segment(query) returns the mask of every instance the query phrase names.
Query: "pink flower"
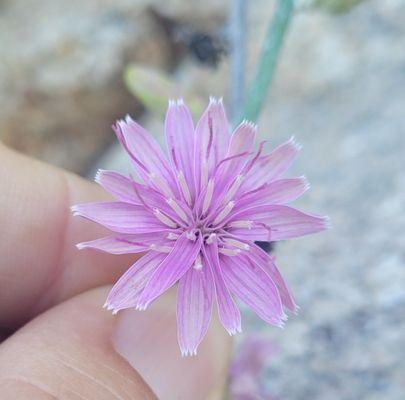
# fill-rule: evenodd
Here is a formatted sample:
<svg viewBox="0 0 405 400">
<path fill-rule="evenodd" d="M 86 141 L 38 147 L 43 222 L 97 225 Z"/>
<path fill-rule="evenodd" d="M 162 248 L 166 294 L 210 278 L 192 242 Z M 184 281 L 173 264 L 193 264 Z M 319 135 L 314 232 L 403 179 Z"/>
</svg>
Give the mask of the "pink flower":
<svg viewBox="0 0 405 400">
<path fill-rule="evenodd" d="M 71 208 L 75 214 L 101 224 L 114 233 L 110 236 L 77 245 L 79 249 L 91 248 L 115 254 L 132 253 L 146 253 L 114 284 L 105 305 L 114 312 L 132 307 L 142 310 L 178 281 L 177 309 L 178 341 L 183 355 L 194 355 L 207 330 L 215 297 L 221 322 L 230 335 L 241 331 L 241 314 L 234 301 L 234 296 L 247 303 L 265 322 L 281 327 L 286 317 L 283 308 L 296 312 L 296 304 L 272 258 L 257 246 L 254 241 L 276 241 L 318 232 L 326 228 L 326 218 L 304 213 L 286 205 L 304 193 L 309 188 L 305 178 L 280 178 L 297 156 L 299 147 L 292 138 L 266 155 L 263 142 L 257 150 L 253 150 L 257 126 L 244 120 L 230 136 L 228 123 L 222 102 L 212 99 L 195 128 L 189 111 L 182 100 L 169 102 L 165 125 L 168 160 L 153 137 L 129 117 L 116 123 L 114 129 L 120 142 L 129 155 L 135 170 L 143 183 L 111 171 L 99 171 L 95 180 L 115 197 L 116 201 L 80 204 Z"/>
<path fill-rule="evenodd" d="M 248 400 L 267 399 L 274 398 L 267 393 L 262 386 L 262 375 L 271 358 L 275 351 L 275 347 L 273 343 L 263 337 L 251 335 L 246 337 L 241 343 L 230 368 L 230 391 L 232 400 Z"/>
</svg>

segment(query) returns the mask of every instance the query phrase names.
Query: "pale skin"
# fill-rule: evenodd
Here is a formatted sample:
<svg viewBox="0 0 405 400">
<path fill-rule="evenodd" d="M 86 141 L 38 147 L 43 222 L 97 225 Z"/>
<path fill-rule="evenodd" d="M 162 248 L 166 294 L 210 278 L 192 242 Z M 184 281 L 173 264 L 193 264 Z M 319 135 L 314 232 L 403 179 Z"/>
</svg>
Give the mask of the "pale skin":
<svg viewBox="0 0 405 400">
<path fill-rule="evenodd" d="M 105 233 L 100 227 L 71 216 L 70 205 L 88 201 L 107 199 L 105 192 L 94 184 L 70 173 L 31 159 L 10 150 L 0 143 L 0 399 L 156 399 L 156 393 L 164 393 L 160 397 L 167 399 L 189 399 L 219 398 L 218 389 L 223 382 L 223 376 L 208 377 L 214 371 L 226 371 L 229 349 L 229 340 L 214 321 L 205 341 L 212 341 L 220 351 L 207 353 L 192 365 L 196 364 L 196 382 L 184 382 L 182 366 L 172 355 L 178 351 L 175 339 L 159 343 L 160 334 L 154 335 L 154 342 L 149 353 L 150 341 L 140 339 L 133 345 L 141 347 L 145 354 L 155 354 L 158 348 L 160 359 L 144 357 L 142 368 L 150 371 L 148 384 L 137 370 L 137 365 L 131 365 L 114 348 L 111 338 L 118 319 L 102 308 L 108 289 L 138 256 L 117 256 L 88 251 L 79 252 L 74 244 L 99 237 Z M 165 372 L 169 385 L 160 382 L 158 373 L 153 379 L 153 368 L 148 368 L 147 362 L 169 366 Z M 174 297 L 169 295 L 160 304 L 175 311 Z M 143 321 L 135 328 L 138 333 L 146 330 L 144 337 L 150 335 Z M 154 312 L 142 315 L 142 321 L 155 318 Z M 212 390 L 204 392 L 207 381 L 212 381 Z"/>
</svg>

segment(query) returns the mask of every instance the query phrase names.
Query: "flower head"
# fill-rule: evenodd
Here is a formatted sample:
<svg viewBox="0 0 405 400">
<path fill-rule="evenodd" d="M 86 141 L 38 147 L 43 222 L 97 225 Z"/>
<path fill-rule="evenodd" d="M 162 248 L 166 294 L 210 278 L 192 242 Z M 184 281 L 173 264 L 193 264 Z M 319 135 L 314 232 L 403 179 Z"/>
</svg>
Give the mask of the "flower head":
<svg viewBox="0 0 405 400">
<path fill-rule="evenodd" d="M 115 284 L 108 296 L 106 306 L 114 312 L 132 307 L 142 310 L 178 281 L 177 308 L 178 339 L 182 355 L 194 355 L 207 330 L 214 300 L 217 304 L 219 318 L 225 329 L 232 335 L 241 330 L 241 317 L 234 296 L 249 305 L 265 322 L 281 327 L 286 317 L 284 309 L 296 311 L 296 304 L 272 257 L 260 249 L 254 241 L 276 241 L 317 232 L 326 228 L 325 218 L 304 213 L 286 205 L 297 198 L 309 188 L 305 178 L 280 178 L 294 160 L 300 148 L 293 138 L 266 154 L 263 143 L 254 151 L 254 143 L 257 126 L 247 121 L 242 122 L 231 135 L 222 101 L 212 99 L 195 128 L 189 111 L 182 100 L 169 102 L 165 125 L 168 159 L 150 134 L 129 117 L 116 123 L 114 129 L 120 142 L 128 154 L 135 170 L 142 183 L 112 171 L 99 171 L 95 180 L 115 197 L 116 201 L 81 204 L 71 207 L 74 213 L 105 226 L 113 232 L 111 236 L 78 244 L 78 249 L 91 248 L 115 254 L 132 253 L 145 253 Z"/>
</svg>

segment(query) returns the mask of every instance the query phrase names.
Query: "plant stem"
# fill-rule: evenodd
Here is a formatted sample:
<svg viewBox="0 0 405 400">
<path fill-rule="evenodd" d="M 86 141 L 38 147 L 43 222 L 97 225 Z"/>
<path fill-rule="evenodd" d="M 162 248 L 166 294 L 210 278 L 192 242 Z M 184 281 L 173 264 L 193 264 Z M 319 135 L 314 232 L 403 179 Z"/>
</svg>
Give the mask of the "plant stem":
<svg viewBox="0 0 405 400">
<path fill-rule="evenodd" d="M 284 39 L 294 8 L 294 0 L 277 0 L 275 13 L 271 21 L 266 35 L 258 68 L 254 79 L 247 95 L 242 112 L 241 119 L 245 118 L 256 123 L 262 109 L 267 96 L 269 87 L 273 79 L 275 70 L 280 54 Z"/>
<path fill-rule="evenodd" d="M 246 0 L 230 0 L 229 7 L 229 31 L 230 53 L 230 67 L 231 71 L 230 94 L 230 102 L 231 120 L 238 118 L 242 110 L 245 85 L 245 60 L 246 56 L 245 52 L 246 42 Z"/>
</svg>

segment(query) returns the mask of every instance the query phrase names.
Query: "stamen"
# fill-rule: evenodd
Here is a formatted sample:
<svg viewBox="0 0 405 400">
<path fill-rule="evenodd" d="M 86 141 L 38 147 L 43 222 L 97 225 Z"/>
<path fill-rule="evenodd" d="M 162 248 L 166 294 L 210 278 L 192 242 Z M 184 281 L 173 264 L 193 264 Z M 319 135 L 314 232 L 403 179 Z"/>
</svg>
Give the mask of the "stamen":
<svg viewBox="0 0 405 400">
<path fill-rule="evenodd" d="M 210 234 L 210 235 L 206 241 L 207 244 L 212 244 L 217 235 L 214 233 Z"/>
<path fill-rule="evenodd" d="M 137 187 L 134 177 L 130 173 L 131 183 L 131 184 L 136 195 L 144 207 L 150 210 L 151 210 L 151 208 L 145 201 L 141 195 Z"/>
<path fill-rule="evenodd" d="M 238 174 L 235 180 L 229 189 L 224 200 L 225 203 L 229 201 L 235 194 L 238 190 L 242 182 L 243 178 L 243 176 Z"/>
<path fill-rule="evenodd" d="M 173 197 L 173 193 L 169 186 L 166 184 L 162 178 L 158 176 L 154 173 L 150 173 L 149 176 L 149 177 L 156 186 L 165 194 L 169 197 Z"/>
<path fill-rule="evenodd" d="M 201 257 L 198 255 L 196 260 L 195 261 L 193 265 L 193 268 L 198 271 L 198 270 L 202 269 L 203 265 L 202 264 Z"/>
<path fill-rule="evenodd" d="M 222 210 L 215 219 L 213 223 L 215 225 L 220 223 L 230 212 L 233 208 L 235 204 L 235 202 L 234 201 L 230 201 Z"/>
<path fill-rule="evenodd" d="M 224 164 L 237 158 L 238 158 L 249 155 L 254 154 L 251 152 L 246 151 L 232 156 L 227 157 L 223 159 L 217 164 L 216 168 L 217 170 Z"/>
<path fill-rule="evenodd" d="M 170 198 L 165 201 L 168 203 L 168 204 L 177 214 L 184 222 L 187 222 L 187 216 L 186 214 L 177 203 L 176 201 L 175 201 L 171 198 Z"/>
<path fill-rule="evenodd" d="M 169 232 L 166 238 L 170 240 L 176 240 L 178 239 L 180 235 L 176 234 L 172 232 Z"/>
<path fill-rule="evenodd" d="M 259 147 L 257 151 L 255 156 L 246 164 L 243 170 L 243 173 L 246 175 L 250 170 L 257 160 L 260 157 L 263 150 L 264 146 L 267 142 L 266 140 L 261 142 L 260 141 Z"/>
<path fill-rule="evenodd" d="M 233 228 L 246 228 L 251 229 L 253 225 L 253 221 L 245 220 L 241 220 L 237 221 L 229 222 L 228 227 Z"/>
<path fill-rule="evenodd" d="M 255 225 L 260 226 L 261 226 L 267 230 L 268 230 L 269 234 L 268 239 L 268 241 L 271 241 L 272 231 L 271 225 L 270 227 L 269 225 L 262 222 L 255 222 Z"/>
<path fill-rule="evenodd" d="M 235 239 L 229 238 L 225 238 L 224 241 L 225 243 L 236 247 L 243 250 L 249 250 L 250 248 L 251 247 L 247 244 L 242 242 Z"/>
<path fill-rule="evenodd" d="M 156 208 L 154 211 L 154 215 L 164 224 L 172 228 L 177 228 L 177 224 L 164 214 L 158 209 Z"/>
<path fill-rule="evenodd" d="M 231 249 L 220 247 L 218 251 L 219 251 L 219 253 L 229 256 L 234 256 L 238 255 L 241 251 L 240 249 Z"/>
<path fill-rule="evenodd" d="M 190 240 L 195 241 L 196 239 L 196 235 L 195 231 L 191 230 L 193 231 L 190 231 L 186 232 L 186 237 Z"/>
<path fill-rule="evenodd" d="M 206 161 L 202 161 L 201 170 L 201 188 L 203 188 L 207 185 L 208 179 L 208 165 Z"/>
<path fill-rule="evenodd" d="M 191 195 L 186 181 L 184 175 L 182 171 L 180 171 L 177 176 L 179 182 L 180 188 L 185 199 L 188 205 L 191 205 Z"/>
<path fill-rule="evenodd" d="M 159 252 L 168 253 L 172 250 L 172 247 L 168 246 L 157 246 L 156 244 L 152 244 L 149 246 L 150 250 L 151 250 Z"/>
<path fill-rule="evenodd" d="M 207 186 L 207 190 L 204 198 L 203 207 L 202 213 L 205 214 L 209 207 L 211 203 L 214 187 L 214 180 L 212 179 L 210 179 Z"/>
<path fill-rule="evenodd" d="M 206 156 L 205 157 L 207 161 L 209 158 L 212 147 L 213 141 L 213 122 L 212 117 L 210 113 L 208 113 L 208 119 L 209 135 L 209 139 L 206 152 Z"/>
</svg>

